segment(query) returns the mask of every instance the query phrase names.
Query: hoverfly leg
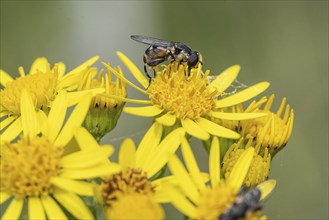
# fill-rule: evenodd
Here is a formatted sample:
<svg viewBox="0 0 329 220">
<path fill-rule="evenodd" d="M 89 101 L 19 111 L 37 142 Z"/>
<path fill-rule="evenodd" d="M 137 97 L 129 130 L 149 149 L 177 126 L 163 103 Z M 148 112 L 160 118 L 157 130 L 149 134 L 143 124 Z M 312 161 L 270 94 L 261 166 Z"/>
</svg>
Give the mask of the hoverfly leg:
<svg viewBox="0 0 329 220">
<path fill-rule="evenodd" d="M 151 68 L 153 69 L 154 76 L 155 78 L 157 73 L 156 72 L 156 68 L 155 67 Z"/>
<path fill-rule="evenodd" d="M 145 62 L 144 64 L 144 72 L 148 79 L 149 83 L 148 87 L 147 87 L 148 89 L 151 83 L 152 77 L 148 74 L 147 70 L 147 66 Z"/>
<path fill-rule="evenodd" d="M 150 82 L 152 78 L 148 73 L 147 70 L 147 67 L 145 63 L 144 66 L 144 71 L 146 75 L 149 80 Z"/>
<path fill-rule="evenodd" d="M 165 58 L 155 58 L 147 61 L 147 65 L 152 66 L 152 67 L 156 66 L 165 61 Z"/>
<path fill-rule="evenodd" d="M 188 68 L 187 74 L 188 78 L 189 78 L 191 74 L 191 69 L 193 68 L 189 67 Z"/>
<path fill-rule="evenodd" d="M 191 67 L 188 67 L 187 70 L 187 73 L 185 68 L 184 73 L 186 81 L 188 81 L 191 75 Z"/>
</svg>

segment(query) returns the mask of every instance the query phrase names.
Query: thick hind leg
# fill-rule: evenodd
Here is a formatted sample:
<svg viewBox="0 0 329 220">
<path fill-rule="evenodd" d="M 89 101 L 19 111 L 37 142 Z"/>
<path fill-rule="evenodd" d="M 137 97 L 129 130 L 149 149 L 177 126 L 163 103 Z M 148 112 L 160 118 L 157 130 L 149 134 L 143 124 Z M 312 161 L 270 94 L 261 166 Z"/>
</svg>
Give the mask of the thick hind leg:
<svg viewBox="0 0 329 220">
<path fill-rule="evenodd" d="M 152 78 L 148 73 L 147 70 L 147 65 L 148 64 L 144 63 L 144 72 L 148 79 L 149 83 L 148 88 L 150 86 Z"/>
</svg>

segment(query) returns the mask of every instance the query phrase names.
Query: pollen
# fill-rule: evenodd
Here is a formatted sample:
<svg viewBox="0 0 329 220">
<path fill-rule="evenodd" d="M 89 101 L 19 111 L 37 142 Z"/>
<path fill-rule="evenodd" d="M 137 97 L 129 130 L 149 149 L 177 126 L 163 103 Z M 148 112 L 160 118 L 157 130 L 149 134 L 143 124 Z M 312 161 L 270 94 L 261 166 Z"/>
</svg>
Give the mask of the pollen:
<svg viewBox="0 0 329 220">
<path fill-rule="evenodd" d="M 247 174 L 244 182 L 247 187 L 252 187 L 264 181 L 268 178 L 270 168 L 271 156 L 266 147 L 264 151 L 262 150 L 260 144 L 255 147 L 255 153 L 250 166 L 249 170 Z M 229 149 L 225 155 L 223 161 L 222 168 L 225 179 L 229 176 L 234 166 L 243 152 L 252 145 L 252 139 L 249 139 L 247 143 L 243 148 L 239 148 L 242 144 L 242 139 L 237 143 L 233 144 Z M 262 151 L 260 154 L 260 149 Z"/>
<path fill-rule="evenodd" d="M 164 219 L 164 212 L 161 206 L 155 201 L 153 197 L 149 195 L 145 195 L 137 193 L 133 193 L 129 194 L 124 194 L 120 195 L 116 201 L 112 203 L 111 207 L 105 207 L 105 215 L 106 219 L 110 220 L 125 219 L 155 219 L 159 220 Z"/>
<path fill-rule="evenodd" d="M 206 86 L 208 85 L 207 74 L 202 75 L 199 69 L 191 69 L 189 78 L 188 76 L 186 68 L 183 64 L 179 65 L 174 61 L 171 65 L 165 66 L 163 70 L 157 72 L 147 91 L 150 99 L 154 105 L 158 106 L 163 109 L 168 113 L 174 114 L 178 118 L 183 119 L 188 118 L 194 120 L 199 118 L 208 114 L 215 105 L 217 91 Z"/>
<path fill-rule="evenodd" d="M 235 200 L 236 198 L 236 191 L 230 186 L 223 181 L 221 181 L 217 186 L 216 184 L 213 188 L 208 187 L 202 191 L 201 190 L 200 198 L 199 202 L 197 206 L 197 219 L 201 220 L 208 219 L 219 219 L 219 216 L 227 210 Z"/>
<path fill-rule="evenodd" d="M 266 103 L 266 105 L 262 108 L 260 108 L 262 104 L 266 101 L 266 96 L 257 102 L 252 102 L 245 112 L 249 112 L 268 113 L 268 116 L 263 117 L 251 120 L 241 122 L 241 126 L 242 132 L 245 138 L 253 138 L 257 144 L 260 143 L 263 148 L 269 148 L 271 152 L 275 152 L 283 148 L 287 143 L 291 135 L 292 130 L 293 126 L 294 116 L 294 112 L 289 105 L 286 105 L 286 98 L 283 99 L 279 108 L 276 113 L 271 112 L 270 109 L 272 105 L 274 98 L 273 94 Z M 284 112 L 283 116 L 281 116 L 283 112 L 284 109 Z"/>
<path fill-rule="evenodd" d="M 3 108 L 9 112 L 14 115 L 20 115 L 20 101 L 21 93 L 23 89 L 27 89 L 30 93 L 36 108 L 41 109 L 48 107 L 50 100 L 51 102 L 56 94 L 56 88 L 58 72 L 55 65 L 54 72 L 49 71 L 45 72 L 37 72 L 34 74 L 29 74 L 25 76 L 20 77 L 13 81 L 7 83 L 6 87 L 0 91 L 1 104 Z"/>
<path fill-rule="evenodd" d="M 60 159 L 63 152 L 63 149 L 59 147 L 54 147 L 48 139 L 43 137 L 35 137 L 31 139 L 22 139 L 13 144 L 6 144 L 3 149 L 1 160 L 1 187 L 8 191 L 13 195 L 19 198 L 30 196 L 45 196 L 53 192 L 53 187 L 49 180 L 53 177 L 59 175 L 60 169 Z"/>
<path fill-rule="evenodd" d="M 103 200 L 106 205 L 111 206 L 115 202 L 123 195 L 132 194 L 136 193 L 142 195 L 151 195 L 155 192 L 154 188 L 148 180 L 146 173 L 139 169 L 127 168 L 119 173 L 115 174 L 108 178 L 104 180 L 101 186 L 101 196 Z"/>
</svg>

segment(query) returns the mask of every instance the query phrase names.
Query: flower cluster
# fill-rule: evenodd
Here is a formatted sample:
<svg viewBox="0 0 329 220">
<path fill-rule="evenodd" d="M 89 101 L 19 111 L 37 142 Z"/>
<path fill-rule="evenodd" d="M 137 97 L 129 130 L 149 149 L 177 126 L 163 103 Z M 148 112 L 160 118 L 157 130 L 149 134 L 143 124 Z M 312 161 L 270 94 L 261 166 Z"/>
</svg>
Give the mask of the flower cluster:
<svg viewBox="0 0 329 220">
<path fill-rule="evenodd" d="M 129 81 L 120 66 L 114 67 L 103 61 L 104 69 L 99 70 L 92 65 L 100 58 L 96 56 L 65 74 L 65 65 L 60 62 L 51 67 L 46 58 L 36 58 L 27 75 L 22 67 L 18 68 L 20 76 L 14 80 L 6 71 L 0 70 L 1 97 L 0 110 L 1 149 L 0 154 L 0 199 L 2 219 L 166 219 L 166 213 L 162 206 L 163 203 L 170 203 L 184 216 L 190 219 L 263 219 L 267 218 L 261 212 L 263 199 L 271 193 L 276 184 L 275 179 L 269 179 L 271 162 L 275 155 L 286 146 L 292 132 L 294 117 L 294 112 L 284 97 L 276 113 L 271 111 L 275 96 L 256 98 L 269 87 L 269 82 L 260 82 L 240 90 L 227 92 L 233 86 L 241 67 L 237 65 L 231 66 L 214 78 L 210 76 L 210 70 L 203 71 L 201 62 L 193 68 L 176 61 L 154 67 L 154 76 L 150 82 L 131 60 L 119 51 L 118 57 L 141 86 Z M 100 140 L 116 127 L 122 112 L 143 117 L 150 117 L 154 120 L 137 145 L 128 133 L 120 147 L 108 144 L 100 145 Z M 201 169 L 190 145 L 191 138 L 198 139 L 208 153 L 209 171 L 204 173 Z M 129 97 L 126 88 L 127 84 L 147 97 L 142 100 Z M 116 148 L 118 152 L 118 160 L 110 159 Z M 182 157 L 176 155 L 178 148 Z"/>
</svg>

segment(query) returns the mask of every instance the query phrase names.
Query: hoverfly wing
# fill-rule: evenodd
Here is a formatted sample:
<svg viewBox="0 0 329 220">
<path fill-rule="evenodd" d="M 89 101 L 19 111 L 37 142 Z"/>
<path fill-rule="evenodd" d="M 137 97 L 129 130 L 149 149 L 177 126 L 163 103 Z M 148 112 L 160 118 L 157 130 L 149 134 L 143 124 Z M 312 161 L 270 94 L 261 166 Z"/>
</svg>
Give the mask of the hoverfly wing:
<svg viewBox="0 0 329 220">
<path fill-rule="evenodd" d="M 173 46 L 173 44 L 175 43 L 162 40 L 155 38 L 149 37 L 138 35 L 131 35 L 131 39 L 135 40 L 136 41 L 144 44 L 157 46 L 164 47 L 169 47 Z"/>
</svg>

